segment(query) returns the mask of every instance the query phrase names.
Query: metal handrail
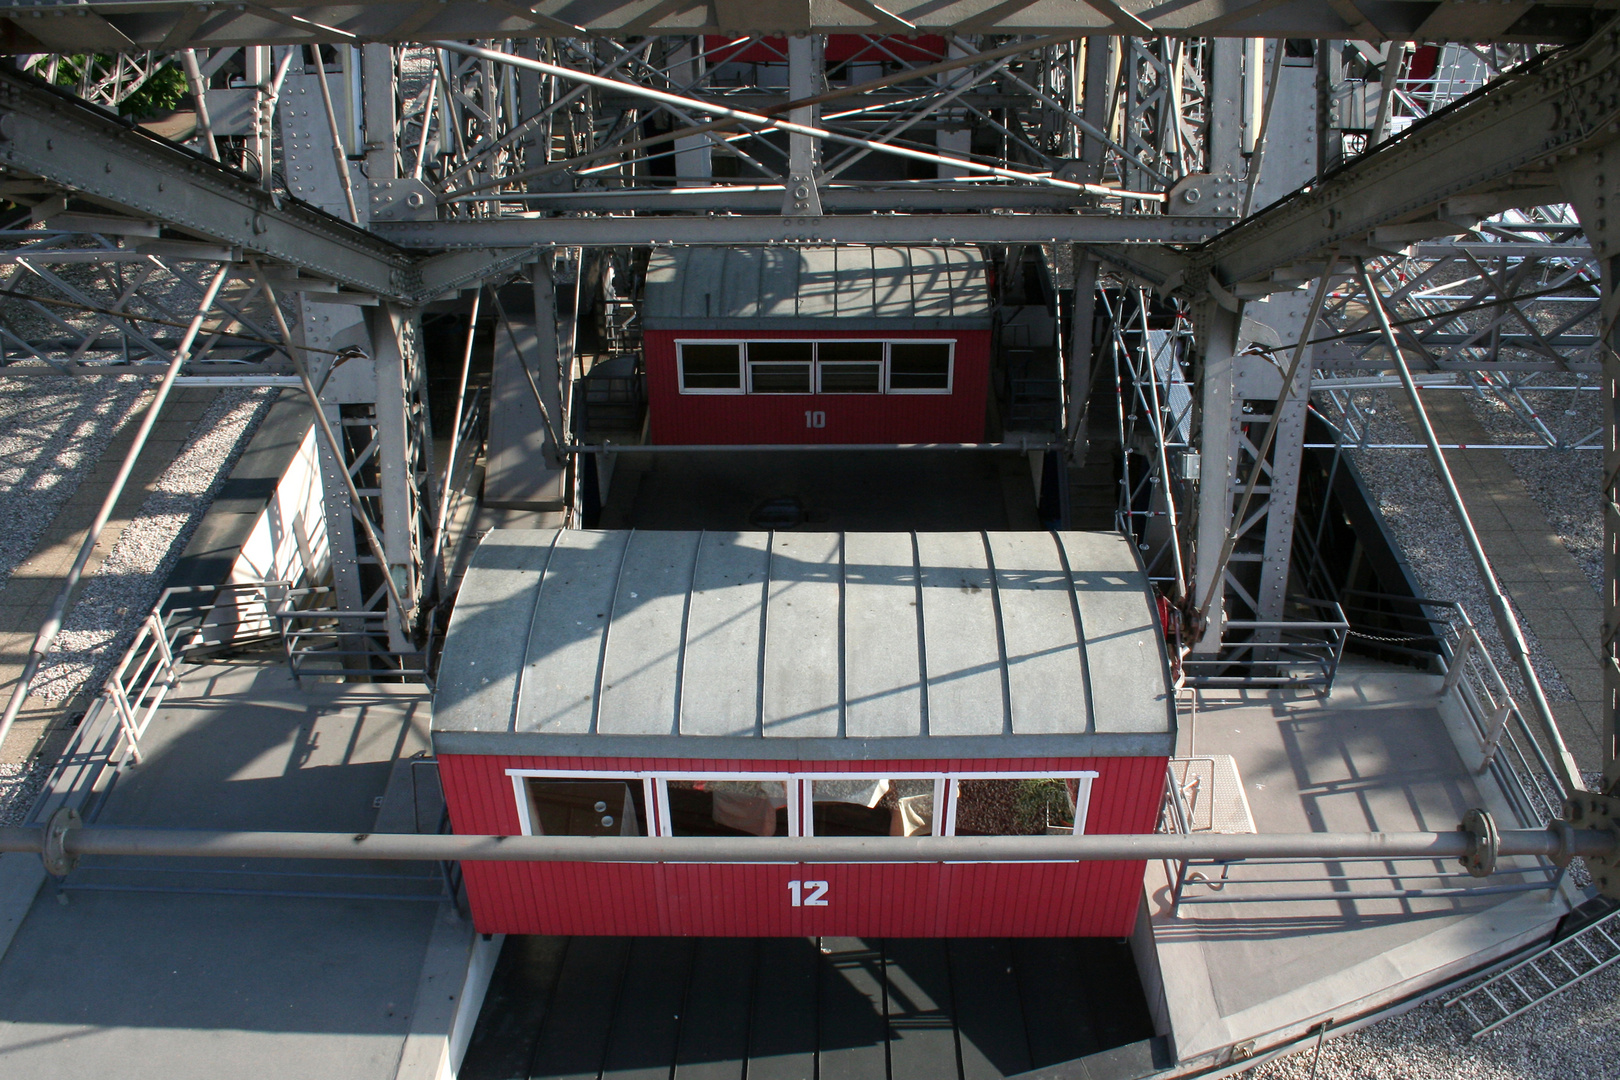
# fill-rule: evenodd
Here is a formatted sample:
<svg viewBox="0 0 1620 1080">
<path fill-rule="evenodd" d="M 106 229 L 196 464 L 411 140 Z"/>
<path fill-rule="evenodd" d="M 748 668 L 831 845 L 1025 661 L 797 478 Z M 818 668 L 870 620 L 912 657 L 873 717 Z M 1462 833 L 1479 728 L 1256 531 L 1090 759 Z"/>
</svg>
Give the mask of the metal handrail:
<svg viewBox="0 0 1620 1080">
<path fill-rule="evenodd" d="M 1336 601 L 1296 598 L 1289 603 L 1330 613 L 1328 619 L 1232 620 L 1225 622 L 1226 629 L 1254 632 L 1255 640 L 1223 642 L 1221 651 L 1212 657 L 1188 656 L 1183 663 L 1191 685 L 1204 688 L 1250 686 L 1314 686 L 1330 693 L 1351 625 Z"/>
<path fill-rule="evenodd" d="M 427 662 L 433 643 L 416 652 L 393 652 L 378 644 L 388 633 L 389 610 L 347 610 L 315 605 L 312 601 L 336 596 L 334 590 L 326 585 L 288 590 L 271 616 L 277 625 L 289 667 L 300 686 L 307 674 L 314 677 L 359 674 L 428 682 Z M 431 612 L 425 622 L 432 628 Z"/>
<path fill-rule="evenodd" d="M 268 610 L 274 594 L 289 590 L 292 583 L 283 579 L 204 586 L 173 587 L 165 589 L 81 718 L 54 769 L 36 809 L 35 820 L 64 806 L 81 809 L 101 786 L 102 772 L 142 761 L 141 740 L 171 689 L 179 683 L 179 665 L 268 636 L 251 633 L 270 625 Z M 242 612 L 252 612 L 257 605 L 265 614 L 247 619 L 250 635 L 245 643 L 241 636 Z M 235 617 L 231 623 L 215 621 L 214 614 L 229 609 Z"/>
</svg>

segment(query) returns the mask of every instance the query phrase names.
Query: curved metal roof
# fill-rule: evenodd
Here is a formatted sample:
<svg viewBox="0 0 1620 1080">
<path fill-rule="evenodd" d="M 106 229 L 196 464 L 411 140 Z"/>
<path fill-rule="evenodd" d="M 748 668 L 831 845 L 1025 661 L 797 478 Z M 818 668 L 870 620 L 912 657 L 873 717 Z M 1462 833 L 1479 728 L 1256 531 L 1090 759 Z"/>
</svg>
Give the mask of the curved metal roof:
<svg viewBox="0 0 1620 1080">
<path fill-rule="evenodd" d="M 812 330 L 816 327 L 845 330 L 913 329 L 917 330 L 988 329 L 991 321 L 985 262 L 976 250 L 963 248 L 845 246 L 796 248 L 780 247 L 731 248 L 689 247 L 655 249 L 648 265 L 642 323 L 647 330 Z"/>
<path fill-rule="evenodd" d="M 1145 577 L 1128 542 L 1116 533 L 900 533 L 521 531 L 489 532 L 464 577 L 443 650 L 434 705 L 434 739 L 440 752 L 770 758 L 973 757 L 1170 753 L 1174 724 L 1166 662 Z"/>
</svg>

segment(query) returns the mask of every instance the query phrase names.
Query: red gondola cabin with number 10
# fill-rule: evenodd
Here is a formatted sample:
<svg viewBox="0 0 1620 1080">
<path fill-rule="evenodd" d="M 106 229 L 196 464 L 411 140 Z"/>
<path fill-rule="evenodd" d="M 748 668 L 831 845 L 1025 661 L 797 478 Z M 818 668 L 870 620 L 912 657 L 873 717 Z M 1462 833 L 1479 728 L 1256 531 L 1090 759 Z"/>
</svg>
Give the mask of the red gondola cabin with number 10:
<svg viewBox="0 0 1620 1080">
<path fill-rule="evenodd" d="M 660 445 L 974 443 L 984 440 L 992 321 L 985 263 L 976 250 L 957 248 L 847 246 L 835 248 L 676 248 L 655 250 L 649 262 L 642 315 L 649 410 L 649 442 Z"/>
</svg>

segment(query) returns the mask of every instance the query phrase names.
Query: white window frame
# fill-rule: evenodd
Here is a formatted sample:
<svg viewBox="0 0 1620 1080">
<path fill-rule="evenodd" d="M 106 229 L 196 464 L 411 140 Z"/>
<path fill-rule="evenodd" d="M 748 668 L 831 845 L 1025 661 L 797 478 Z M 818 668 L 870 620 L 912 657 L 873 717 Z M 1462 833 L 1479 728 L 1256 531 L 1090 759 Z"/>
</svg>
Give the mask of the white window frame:
<svg viewBox="0 0 1620 1080">
<path fill-rule="evenodd" d="M 886 393 L 888 373 L 888 352 L 890 341 L 877 337 L 867 338 L 835 339 L 818 339 L 815 348 L 814 392 L 818 395 L 859 398 L 881 396 Z M 822 372 L 824 363 L 841 364 L 878 364 L 878 385 L 876 390 L 871 392 L 847 391 L 828 391 L 822 388 Z M 880 356 L 875 360 L 841 360 L 823 361 L 820 354 L 821 344 L 836 343 L 874 343 L 879 345 Z"/>
<path fill-rule="evenodd" d="M 955 836 L 961 780 L 1079 779 L 1079 789 L 1075 799 L 1075 819 L 1073 835 L 1077 837 L 1085 834 L 1094 781 L 1099 777 L 1097 771 L 1082 771 L 959 772 L 950 774 L 944 813 L 939 815 L 946 823 L 944 835 Z"/>
<path fill-rule="evenodd" d="M 751 339 L 744 343 L 743 359 L 745 383 L 748 395 L 780 397 L 805 397 L 817 395 L 819 386 L 818 353 L 815 342 L 797 338 L 785 339 Z M 749 357 L 750 347 L 756 344 L 790 344 L 810 346 L 810 356 L 804 360 L 762 360 L 757 362 L 763 365 L 808 365 L 808 389 L 803 392 L 761 391 L 755 389 L 753 383 L 753 362 Z"/>
<path fill-rule="evenodd" d="M 812 396 L 834 396 L 842 398 L 859 398 L 888 395 L 918 395 L 949 396 L 954 394 L 955 354 L 956 338 L 916 338 L 894 339 L 865 337 L 854 339 L 826 339 L 840 341 L 876 342 L 882 346 L 882 355 L 879 361 L 828 361 L 832 363 L 879 363 L 879 389 L 874 393 L 827 391 L 822 389 L 821 339 L 726 339 L 718 338 L 676 340 L 678 392 L 683 395 L 751 395 L 797 398 Z M 748 354 L 750 344 L 784 343 L 812 345 L 809 361 L 762 361 L 762 363 L 810 363 L 810 389 L 806 392 L 786 392 L 756 391 L 753 387 L 753 373 Z M 942 389 L 896 389 L 891 386 L 892 369 L 891 356 L 893 345 L 945 345 L 948 351 L 946 388 Z M 738 348 L 739 384 L 737 389 L 688 388 L 685 381 L 684 348 L 688 345 L 732 345 Z"/>
<path fill-rule="evenodd" d="M 668 781 L 763 781 L 784 783 L 787 797 L 788 837 L 814 837 L 813 782 L 820 780 L 845 781 L 867 779 L 926 779 L 934 781 L 935 809 L 932 836 L 955 836 L 961 780 L 1078 779 L 1073 836 L 1085 835 L 1092 793 L 1099 774 L 1096 770 L 977 771 L 971 772 L 810 771 L 794 772 L 734 771 L 506 769 L 506 774 L 511 778 L 522 835 L 534 835 L 526 782 L 532 778 L 567 780 L 638 780 L 642 781 L 649 837 L 673 837 L 667 787 Z"/>
<path fill-rule="evenodd" d="M 681 395 L 742 395 L 747 393 L 748 375 L 746 368 L 746 339 L 710 339 L 700 339 L 682 340 L 676 341 L 678 390 Z M 711 345 L 735 345 L 738 351 L 738 388 L 688 388 L 686 384 L 684 362 L 684 348 L 688 345 L 706 346 Z"/>
<path fill-rule="evenodd" d="M 954 368 L 956 339 L 908 338 L 885 340 L 885 358 L 883 378 L 883 393 L 893 395 L 923 395 L 946 396 L 954 394 Z M 894 389 L 891 384 L 892 371 L 891 354 L 893 345 L 946 345 L 948 350 L 947 365 L 947 382 L 945 389 Z"/>
</svg>

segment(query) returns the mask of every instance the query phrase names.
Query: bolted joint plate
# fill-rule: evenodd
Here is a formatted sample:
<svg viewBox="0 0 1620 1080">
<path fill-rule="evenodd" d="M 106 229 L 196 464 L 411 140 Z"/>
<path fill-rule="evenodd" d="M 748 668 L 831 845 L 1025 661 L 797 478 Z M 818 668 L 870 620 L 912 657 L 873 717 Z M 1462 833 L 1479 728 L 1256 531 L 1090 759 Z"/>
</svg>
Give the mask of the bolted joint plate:
<svg viewBox="0 0 1620 1080">
<path fill-rule="evenodd" d="M 1605 830 L 1620 836 L 1620 796 L 1612 794 L 1607 795 L 1582 791 L 1565 800 L 1565 817 L 1571 828 Z M 1602 894 L 1611 898 L 1620 898 L 1620 855 L 1596 856 L 1585 856 L 1585 862 L 1595 884 Z"/>
</svg>

